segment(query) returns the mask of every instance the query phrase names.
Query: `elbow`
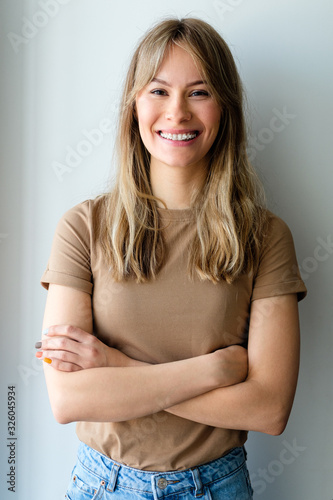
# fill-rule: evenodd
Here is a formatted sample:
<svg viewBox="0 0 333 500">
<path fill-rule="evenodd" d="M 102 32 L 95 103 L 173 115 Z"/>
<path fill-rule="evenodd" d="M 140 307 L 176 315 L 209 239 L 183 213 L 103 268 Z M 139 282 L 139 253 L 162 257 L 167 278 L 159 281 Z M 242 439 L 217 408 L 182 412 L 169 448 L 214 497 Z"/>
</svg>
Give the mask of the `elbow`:
<svg viewBox="0 0 333 500">
<path fill-rule="evenodd" d="M 58 371 L 50 369 L 47 373 L 47 377 L 46 377 L 48 393 L 51 410 L 56 421 L 61 424 L 67 424 L 73 422 L 75 416 L 73 410 L 76 405 L 74 401 L 73 392 L 70 388 L 68 373 Z"/>
<path fill-rule="evenodd" d="M 289 408 L 287 411 L 285 408 L 275 408 L 274 412 L 270 412 L 270 415 L 267 417 L 266 422 L 265 430 L 263 432 L 270 435 L 274 436 L 278 436 L 282 434 L 286 428 L 288 421 L 290 412 Z"/>
<path fill-rule="evenodd" d="M 66 403 L 66 402 L 63 397 L 59 396 L 57 397 L 53 397 L 50 402 L 51 404 L 51 409 L 54 417 L 57 423 L 62 424 L 67 424 L 75 421 L 72 414 L 71 413 L 71 405 Z"/>
<path fill-rule="evenodd" d="M 293 398 L 290 394 L 268 387 L 255 381 L 251 381 L 255 390 L 252 393 L 253 413 L 251 410 L 251 420 L 248 429 L 274 436 L 278 436 L 282 434 L 286 428 L 292 408 Z"/>
<path fill-rule="evenodd" d="M 265 389 L 265 390 L 259 393 L 259 397 L 255 399 L 257 403 L 256 406 L 257 410 L 254 415 L 258 425 L 254 425 L 254 430 L 273 436 L 278 436 L 282 434 L 286 428 L 292 408 L 293 399 L 278 391 L 270 390 Z"/>
<path fill-rule="evenodd" d="M 72 423 L 71 422 L 73 421 L 68 414 L 68 412 L 66 411 L 61 407 L 55 405 L 51 405 L 53 415 L 57 423 L 65 425 L 64 424 Z"/>
<path fill-rule="evenodd" d="M 278 436 L 282 434 L 286 428 L 287 422 L 279 422 L 272 426 L 271 424 L 267 429 L 265 433 L 273 436 Z"/>
<path fill-rule="evenodd" d="M 73 420 L 64 412 L 58 409 L 52 409 L 53 415 L 55 419 L 57 422 L 58 423 L 63 425 L 66 424 L 73 422 Z"/>
</svg>

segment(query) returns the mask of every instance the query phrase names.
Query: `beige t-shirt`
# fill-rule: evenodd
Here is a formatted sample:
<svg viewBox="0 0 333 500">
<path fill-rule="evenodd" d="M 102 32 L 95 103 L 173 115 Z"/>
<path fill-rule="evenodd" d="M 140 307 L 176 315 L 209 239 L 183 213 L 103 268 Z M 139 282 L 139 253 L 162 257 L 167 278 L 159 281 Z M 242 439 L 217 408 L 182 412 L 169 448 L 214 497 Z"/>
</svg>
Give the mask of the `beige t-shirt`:
<svg viewBox="0 0 333 500">
<path fill-rule="evenodd" d="M 94 334 L 105 343 L 136 359 L 155 364 L 179 360 L 207 353 L 232 344 L 242 344 L 246 341 L 251 301 L 261 298 L 297 292 L 299 301 L 306 295 L 306 288 L 299 274 L 292 237 L 287 225 L 279 218 L 269 212 L 269 227 L 267 244 L 263 250 L 257 270 L 251 274 L 244 274 L 230 285 L 223 281 L 217 284 L 196 279 L 192 283 L 186 275 L 189 243 L 195 232 L 195 218 L 191 209 L 177 210 L 159 209 L 159 214 L 165 224 L 166 260 L 156 280 L 138 285 L 133 278 L 120 283 L 115 283 L 104 260 L 101 247 L 96 237 L 98 199 L 86 201 L 69 210 L 62 218 L 57 227 L 47 268 L 41 280 L 45 289 L 51 283 L 69 286 L 88 293 L 92 295 Z M 178 417 L 163 411 L 150 416 L 117 423 L 107 422 L 103 423 L 77 422 L 77 434 L 80 440 L 105 455 L 119 462 L 135 468 L 160 471 L 180 470 L 210 461 L 227 453 L 231 448 L 243 445 L 247 438 L 247 432 L 213 427 Z"/>
</svg>

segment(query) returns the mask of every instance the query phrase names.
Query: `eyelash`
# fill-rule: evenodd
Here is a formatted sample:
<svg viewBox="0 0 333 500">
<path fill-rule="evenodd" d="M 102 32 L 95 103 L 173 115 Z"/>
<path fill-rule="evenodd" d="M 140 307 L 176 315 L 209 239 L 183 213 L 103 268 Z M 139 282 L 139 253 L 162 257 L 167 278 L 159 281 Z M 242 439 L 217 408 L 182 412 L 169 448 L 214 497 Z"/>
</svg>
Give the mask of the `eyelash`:
<svg viewBox="0 0 333 500">
<path fill-rule="evenodd" d="M 209 97 L 210 96 L 208 92 L 204 90 L 196 90 L 198 91 L 194 91 L 189 95 L 191 96 L 194 94 L 199 94 L 199 96 L 205 96 Z M 162 96 L 166 95 L 166 91 L 161 89 L 155 89 L 150 92 L 150 93 L 155 95 Z M 194 97 L 196 97 L 195 95 Z"/>
</svg>

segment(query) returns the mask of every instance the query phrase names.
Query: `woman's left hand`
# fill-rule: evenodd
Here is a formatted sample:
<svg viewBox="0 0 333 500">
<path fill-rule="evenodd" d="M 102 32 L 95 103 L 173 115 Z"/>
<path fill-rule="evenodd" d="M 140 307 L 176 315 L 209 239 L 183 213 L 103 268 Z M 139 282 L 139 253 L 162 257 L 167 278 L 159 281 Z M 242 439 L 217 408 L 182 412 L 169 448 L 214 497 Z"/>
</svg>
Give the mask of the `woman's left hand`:
<svg viewBox="0 0 333 500">
<path fill-rule="evenodd" d="M 117 366 L 128 366 L 131 359 L 116 349 L 109 347 L 98 339 L 93 335 L 79 328 L 69 325 L 58 325 L 49 327 L 47 335 L 41 342 L 36 343 L 36 348 L 39 349 L 36 353 L 36 357 L 47 362 L 55 369 L 68 372 L 91 368 Z"/>
</svg>

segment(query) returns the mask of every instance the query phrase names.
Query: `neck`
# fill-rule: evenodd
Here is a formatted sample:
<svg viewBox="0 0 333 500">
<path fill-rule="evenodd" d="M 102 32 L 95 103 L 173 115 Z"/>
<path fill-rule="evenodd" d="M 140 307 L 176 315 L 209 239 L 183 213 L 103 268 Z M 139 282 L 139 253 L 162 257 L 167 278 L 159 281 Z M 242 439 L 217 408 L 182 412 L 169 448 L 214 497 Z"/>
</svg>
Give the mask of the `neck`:
<svg viewBox="0 0 333 500">
<path fill-rule="evenodd" d="M 150 166 L 150 178 L 154 196 L 162 200 L 166 204 L 168 209 L 185 209 L 190 207 L 194 191 L 201 189 L 204 184 L 206 178 L 207 172 L 205 168 L 195 170 L 190 167 L 172 167 L 160 164 L 156 165 L 152 162 Z M 158 202 L 158 206 L 163 208 L 165 206 L 160 202 Z"/>
</svg>

